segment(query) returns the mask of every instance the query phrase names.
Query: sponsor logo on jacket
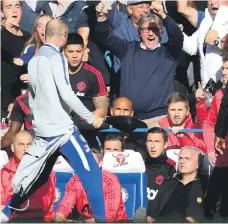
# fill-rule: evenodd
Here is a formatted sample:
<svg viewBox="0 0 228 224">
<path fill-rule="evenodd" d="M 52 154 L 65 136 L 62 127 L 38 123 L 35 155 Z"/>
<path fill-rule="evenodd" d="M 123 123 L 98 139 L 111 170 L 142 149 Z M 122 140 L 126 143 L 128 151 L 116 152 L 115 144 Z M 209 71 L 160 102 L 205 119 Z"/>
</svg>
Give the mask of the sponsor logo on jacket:
<svg viewBox="0 0 228 224">
<path fill-rule="evenodd" d="M 154 190 L 149 188 L 148 186 L 147 188 L 147 199 L 150 200 L 154 200 L 156 197 L 158 193 L 158 190 Z"/>
</svg>

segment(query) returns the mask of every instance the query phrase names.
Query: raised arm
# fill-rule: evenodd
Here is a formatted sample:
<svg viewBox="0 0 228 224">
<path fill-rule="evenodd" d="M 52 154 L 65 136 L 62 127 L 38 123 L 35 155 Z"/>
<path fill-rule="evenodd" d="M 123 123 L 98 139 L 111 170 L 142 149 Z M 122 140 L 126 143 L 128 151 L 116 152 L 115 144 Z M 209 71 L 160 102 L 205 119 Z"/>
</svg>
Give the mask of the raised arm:
<svg viewBox="0 0 228 224">
<path fill-rule="evenodd" d="M 77 6 L 73 9 L 77 10 L 75 12 L 76 17 L 76 21 L 75 25 L 77 29 L 77 33 L 81 35 L 83 38 L 85 47 L 87 47 L 88 43 L 88 42 L 90 31 L 88 24 L 88 18 L 84 10 L 88 7 L 88 6 L 85 1 L 78 1 L 75 3 L 76 5 Z"/>
<path fill-rule="evenodd" d="M 85 11 L 86 7 L 85 10 L 84 8 L 80 14 L 80 17 L 78 19 L 78 28 L 77 33 L 81 35 L 83 37 L 85 48 L 87 47 L 88 43 L 89 36 L 90 32 L 90 29 L 88 23 L 88 17 Z"/>
<path fill-rule="evenodd" d="M 182 49 L 183 43 L 183 35 L 180 29 L 174 20 L 170 17 L 164 12 L 162 4 L 161 4 L 158 2 L 152 2 L 151 7 L 151 8 L 155 13 L 159 15 L 162 20 L 165 27 L 167 31 L 169 39 L 165 46 L 167 46 L 169 53 L 172 58 L 177 59 L 179 56 Z"/>
<path fill-rule="evenodd" d="M 102 12 L 104 5 L 100 4 L 99 7 L 96 7 L 97 13 L 99 14 L 97 18 L 96 31 L 98 34 L 99 32 L 100 39 L 102 43 L 103 47 L 104 47 L 112 51 L 112 53 L 116 55 L 120 60 L 122 60 L 126 52 L 129 42 L 126 40 L 124 40 L 114 35 L 111 29 L 107 30 L 107 26 L 106 21 L 107 18 L 105 14 L 103 13 Z"/>
<path fill-rule="evenodd" d="M 198 13 L 197 9 L 193 7 L 189 4 L 188 5 L 189 1 L 187 0 L 177 0 L 177 8 L 178 12 L 182 14 L 194 27 L 196 27 L 198 22 Z"/>
<path fill-rule="evenodd" d="M 165 27 L 167 31 L 169 39 L 167 44 L 169 53 L 174 59 L 177 59 L 179 56 L 181 52 L 183 45 L 183 35 L 180 29 L 176 23 L 171 17 L 167 16 L 163 21 Z"/>
<path fill-rule="evenodd" d="M 193 34 L 193 35 L 189 37 L 190 36 L 187 36 L 184 32 L 183 35 L 184 35 L 183 50 L 184 51 L 190 55 L 196 55 L 197 53 L 197 48 L 198 34 L 198 30 L 194 33 Z"/>
<path fill-rule="evenodd" d="M 108 20 L 110 25 L 113 29 L 117 29 L 120 25 L 122 21 L 126 19 L 127 15 L 126 15 L 118 10 L 116 3 L 115 2 L 112 6 L 112 9 L 108 12 L 107 17 Z"/>
</svg>

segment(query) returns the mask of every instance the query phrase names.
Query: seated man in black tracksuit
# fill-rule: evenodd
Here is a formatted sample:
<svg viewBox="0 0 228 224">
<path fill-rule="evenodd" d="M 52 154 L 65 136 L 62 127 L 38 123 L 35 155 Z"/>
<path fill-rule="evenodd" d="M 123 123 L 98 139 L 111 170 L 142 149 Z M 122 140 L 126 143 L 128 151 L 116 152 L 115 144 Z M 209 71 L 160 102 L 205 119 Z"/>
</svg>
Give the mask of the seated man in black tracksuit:
<svg viewBox="0 0 228 224">
<path fill-rule="evenodd" d="M 170 222 L 175 223 L 194 222 L 198 222 L 202 221 L 203 215 L 203 194 L 201 185 L 200 181 L 197 177 L 197 170 L 199 166 L 201 158 L 201 154 L 199 150 L 193 147 L 185 146 L 187 147 L 182 148 L 179 155 L 179 162 L 178 164 L 179 174 L 175 175 L 175 177 L 168 180 L 163 184 L 162 188 L 159 193 L 155 200 L 149 201 L 147 215 L 147 222 L 157 222 L 161 223 Z"/>
<path fill-rule="evenodd" d="M 175 162 L 168 158 L 165 152 L 165 149 L 167 146 L 168 137 L 167 134 L 162 128 L 155 127 L 150 129 L 147 133 L 146 144 L 147 152 L 147 156 L 145 161 L 147 176 L 148 176 L 147 185 L 147 197 L 149 202 L 155 199 L 163 185 L 164 181 L 170 177 L 173 177 L 176 171 L 175 168 Z"/>
</svg>

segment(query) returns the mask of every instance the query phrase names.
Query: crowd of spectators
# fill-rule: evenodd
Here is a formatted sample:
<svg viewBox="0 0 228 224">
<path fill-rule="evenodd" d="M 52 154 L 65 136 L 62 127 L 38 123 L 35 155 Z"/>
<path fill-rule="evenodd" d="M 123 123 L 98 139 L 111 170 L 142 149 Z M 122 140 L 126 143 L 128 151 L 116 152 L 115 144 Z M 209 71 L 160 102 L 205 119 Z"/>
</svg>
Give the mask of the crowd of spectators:
<svg viewBox="0 0 228 224">
<path fill-rule="evenodd" d="M 1 128 L 0 132 L 1 140 L 1 220 L 3 220 L 4 210 L 13 194 L 12 181 L 22 158 L 32 143 L 36 133 L 30 98 L 33 93 L 29 92 L 30 82 L 34 82 L 28 74 L 28 67 L 33 57 L 41 50 L 45 51 L 46 36 L 59 38 L 63 34 L 66 42 L 60 51 L 62 60 L 68 62 L 68 70 L 64 69 L 69 75 L 70 86 L 73 92 L 86 108 L 96 116 L 104 119 L 104 123 L 98 128 L 89 123 L 70 108 L 71 119 L 82 135 L 81 141 L 87 141 L 86 147 L 91 149 L 95 160 L 101 170 L 105 209 L 107 222 L 129 222 L 121 193 L 121 184 L 115 174 L 102 169 L 104 154 L 132 150 L 140 154 L 143 159 L 147 176 L 147 191 L 148 207 L 135 218 L 141 222 L 228 222 L 228 118 L 218 119 L 228 102 L 226 94 L 228 83 L 228 0 L 217 0 L 199 1 L 185 0 L 163 1 L 158 0 L 146 1 L 135 0 L 119 1 L 109 1 L 59 0 L 55 1 L 25 0 L 1 0 L 1 7 Z M 84 222 L 96 222 L 89 202 L 89 198 L 79 177 L 74 174 L 67 184 L 64 196 L 56 210 L 54 210 L 56 177 L 54 168 L 49 175 L 43 177 L 44 181 L 22 205 L 20 209 L 10 216 L 10 220 L 18 220 L 22 222 L 27 219 L 49 222 L 71 222 L 69 216 L 76 208 L 79 219 Z M 50 29 L 50 23 L 56 19 L 64 22 L 68 28 L 68 33 L 62 33 L 61 26 L 56 23 L 56 28 Z M 118 128 L 120 133 L 104 133 L 102 129 Z M 57 73 L 61 70 L 60 60 L 52 61 Z M 137 128 L 148 128 L 147 132 L 142 133 L 132 132 Z M 58 154 L 53 162 L 57 165 L 61 158 Z M 216 126 L 217 119 L 225 128 Z M 67 74 L 62 74 L 59 83 Z M 59 95 L 64 95 L 64 88 Z"/>
</svg>

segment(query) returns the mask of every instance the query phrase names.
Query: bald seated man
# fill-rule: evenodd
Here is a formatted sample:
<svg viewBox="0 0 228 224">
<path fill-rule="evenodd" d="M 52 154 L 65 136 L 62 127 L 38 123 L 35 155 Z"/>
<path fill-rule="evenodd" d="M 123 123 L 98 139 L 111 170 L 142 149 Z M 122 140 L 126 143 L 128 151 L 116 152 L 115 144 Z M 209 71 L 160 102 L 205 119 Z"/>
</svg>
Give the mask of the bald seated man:
<svg viewBox="0 0 228 224">
<path fill-rule="evenodd" d="M 113 105 L 110 112 L 111 116 L 129 116 L 133 117 L 134 115 L 134 113 L 132 103 L 128 98 L 124 97 L 120 97 L 116 99 L 113 103 Z"/>
<path fill-rule="evenodd" d="M 145 145 L 146 133 L 124 133 L 122 132 L 117 134 L 124 138 L 124 149 L 131 150 L 141 153 L 141 154 L 144 160 L 146 157 L 146 149 Z M 132 117 L 134 116 L 134 112 L 133 107 L 131 100 L 126 97 L 119 97 L 113 102 L 112 107 L 110 111 L 111 116 L 127 116 Z M 105 139 L 103 139 L 103 144 L 105 141 Z"/>
<path fill-rule="evenodd" d="M 10 219 L 18 220 L 26 220 L 26 223 L 29 219 L 33 218 L 36 220 L 49 222 L 54 219 L 54 206 L 55 190 L 55 186 L 56 180 L 54 172 L 51 172 L 46 183 L 33 194 L 29 199 L 29 204 L 26 213 L 21 213 L 17 212 L 13 213 Z M 20 131 L 14 136 L 11 148 L 13 155 L 10 159 L 8 163 L 4 165 L 4 166 L 1 170 L 1 182 L 0 180 L 1 186 L 1 211 L 13 195 L 12 182 L 16 171 L 25 153 L 31 145 L 33 140 L 33 136 L 26 131 Z M 22 206 L 23 207 L 27 205 L 27 200 Z"/>
</svg>

